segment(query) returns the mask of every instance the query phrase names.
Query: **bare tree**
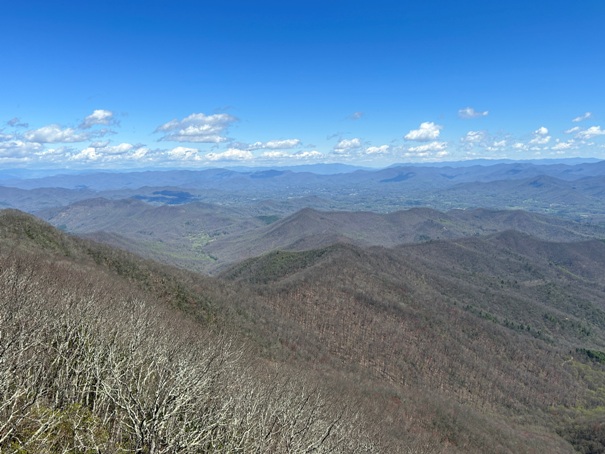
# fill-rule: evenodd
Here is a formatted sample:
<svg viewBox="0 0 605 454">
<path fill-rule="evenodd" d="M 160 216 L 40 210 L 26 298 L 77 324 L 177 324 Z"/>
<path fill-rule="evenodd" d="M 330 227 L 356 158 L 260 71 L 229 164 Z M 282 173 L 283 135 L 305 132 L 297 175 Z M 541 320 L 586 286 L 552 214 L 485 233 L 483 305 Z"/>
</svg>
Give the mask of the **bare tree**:
<svg viewBox="0 0 605 454">
<path fill-rule="evenodd" d="M 372 452 L 374 446 L 364 438 L 354 414 L 348 412 L 342 402 L 326 398 L 318 389 L 301 379 L 262 370 L 226 338 L 187 324 L 185 320 L 174 323 L 166 322 L 176 315 L 142 298 L 111 290 L 115 283 L 101 274 L 92 276 L 69 265 L 43 263 L 39 260 L 0 258 L 0 451 L 97 453 L 130 452 L 149 454 L 215 452 L 279 452 L 300 453 L 323 452 Z"/>
</svg>

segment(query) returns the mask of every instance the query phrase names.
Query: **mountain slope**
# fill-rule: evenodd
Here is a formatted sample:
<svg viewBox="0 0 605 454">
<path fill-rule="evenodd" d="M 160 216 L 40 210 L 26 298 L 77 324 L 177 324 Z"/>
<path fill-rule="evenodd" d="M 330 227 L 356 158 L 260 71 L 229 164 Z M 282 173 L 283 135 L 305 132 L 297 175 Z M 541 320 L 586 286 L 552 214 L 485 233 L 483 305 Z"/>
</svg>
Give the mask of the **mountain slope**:
<svg viewBox="0 0 605 454">
<path fill-rule="evenodd" d="M 603 186 L 603 176 L 587 177 L 572 181 L 545 175 L 537 175 L 532 177 L 523 179 L 507 179 L 485 182 L 468 182 L 459 184 L 445 190 L 436 191 L 432 196 L 433 203 L 462 204 L 467 207 L 474 207 L 478 206 L 495 209 L 528 209 L 532 210 L 536 207 L 541 207 L 540 211 L 574 219 L 583 216 L 590 216 L 602 222 L 601 197 Z"/>
<path fill-rule="evenodd" d="M 482 209 L 441 212 L 426 208 L 416 208 L 385 214 L 371 212 L 323 211 L 307 208 L 281 219 L 276 215 L 257 215 L 255 208 L 237 209 L 198 202 L 175 205 L 152 205 L 135 199 L 113 200 L 98 198 L 77 202 L 66 207 L 41 211 L 37 214 L 57 227 L 78 234 L 155 259 L 184 268 L 213 273 L 229 264 L 277 249 L 288 250 L 305 250 L 325 247 L 339 242 L 366 246 L 377 245 L 389 247 L 401 244 L 488 234 L 510 229 L 514 229 L 542 238 L 563 241 L 573 241 L 596 236 L 605 238 L 605 228 L 517 210 L 499 211 Z M 277 203 L 258 203 L 258 212 L 284 212 Z"/>
<path fill-rule="evenodd" d="M 558 435 L 574 424 L 592 424 L 584 416 L 603 417 L 601 388 L 605 383 L 605 367 L 589 356 L 605 350 L 605 288 L 601 279 L 605 272 L 605 244 L 601 241 L 558 243 L 540 240 L 511 230 L 490 236 L 365 250 L 346 244 L 316 251 L 273 253 L 246 261 L 224 272 L 223 277 L 256 285 L 273 317 L 266 328 L 291 350 L 293 356 L 322 369 L 329 363 L 392 391 L 403 403 L 394 410 L 410 427 L 430 427 L 437 424 L 446 440 L 468 452 L 502 452 L 573 452 Z"/>
<path fill-rule="evenodd" d="M 309 251 L 277 251 L 236 264 L 216 279 L 143 261 L 129 254 L 68 236 L 31 217 L 12 211 L 0 213 L 0 252 L 4 269 L 15 270 L 20 260 L 22 277 L 55 295 L 84 295 L 82 300 L 93 301 L 97 293 L 114 302 L 144 298 L 156 299 L 162 321 L 174 319 L 167 310 L 188 315 L 175 317 L 176 332 L 191 329 L 195 338 L 197 321 L 244 338 L 259 365 L 287 371 L 287 377 L 314 377 L 334 402 L 353 401 L 367 430 L 376 431 L 384 452 L 503 453 L 574 452 L 573 446 L 599 443 L 598 434 L 589 434 L 595 418 L 602 418 L 605 367 L 599 360 L 605 349 L 605 286 L 605 242 L 592 240 L 564 243 L 544 240 L 510 230 L 490 235 L 396 246 L 391 248 L 339 244 Z M 255 415 L 245 404 L 237 417 L 271 421 Z M 416 210 L 412 213 L 420 224 L 431 211 Z M 138 319 L 136 315 L 119 315 L 120 323 Z M 513 221 L 523 224 L 524 218 L 508 212 Z M 253 397 L 264 387 L 246 388 Z M 261 382 L 274 383 L 273 378 L 260 374 Z M 234 366 L 235 377 L 248 369 Z M 324 408 L 338 409 L 340 404 L 331 403 Z M 20 286 L 0 286 L 5 292 Z M 105 332 L 96 326 L 90 332 Z M 35 311 L 26 316 L 36 320 Z M 76 411 L 70 418 L 83 416 Z"/>
<path fill-rule="evenodd" d="M 155 206 L 135 199 L 112 200 L 96 198 L 78 202 L 64 208 L 43 211 L 36 214 L 56 226 L 70 232 L 82 235 L 156 259 L 169 264 L 177 264 L 185 268 L 197 270 L 204 270 L 211 266 L 216 259 L 209 255 L 204 248 L 208 243 L 222 236 L 243 232 L 266 225 L 262 219 L 246 215 L 238 210 L 197 202 L 174 206 L 170 205 Z"/>
<path fill-rule="evenodd" d="M 541 238 L 562 241 L 575 241 L 596 236 L 605 237 L 605 229 L 522 211 L 497 211 L 481 209 L 471 210 L 453 210 L 445 213 L 426 208 L 418 208 L 386 214 L 367 212 L 322 212 L 307 208 L 268 226 L 246 232 L 242 235 L 237 234 L 220 238 L 206 246 L 206 250 L 222 262 L 232 262 L 265 253 L 277 249 L 300 251 L 328 246 L 338 242 L 366 246 L 375 245 L 391 247 L 401 244 L 443 239 L 452 239 L 493 233 L 513 229 Z"/>
<path fill-rule="evenodd" d="M 220 297 L 187 280 L 193 276 L 124 253 L 67 236 L 34 218 L 12 210 L 0 212 L 0 452 L 160 452 L 183 453 L 218 452 L 308 452 L 381 452 L 380 442 L 362 434 L 366 425 L 347 409 L 347 405 L 310 374 L 304 378 L 284 365 L 279 371 L 217 331 L 217 326 L 199 324 L 187 315 L 192 309 L 180 305 L 189 297 L 199 306 L 208 298 L 217 303 Z M 207 280 L 207 287 L 221 284 Z M 211 313 L 209 305 L 201 309 Z"/>
</svg>

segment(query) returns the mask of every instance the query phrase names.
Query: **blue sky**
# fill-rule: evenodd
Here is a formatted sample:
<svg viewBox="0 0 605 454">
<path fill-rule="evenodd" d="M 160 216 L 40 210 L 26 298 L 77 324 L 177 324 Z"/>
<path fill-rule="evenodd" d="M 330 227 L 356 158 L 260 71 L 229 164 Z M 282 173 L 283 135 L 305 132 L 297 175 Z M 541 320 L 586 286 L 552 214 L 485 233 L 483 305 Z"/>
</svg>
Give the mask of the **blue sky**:
<svg viewBox="0 0 605 454">
<path fill-rule="evenodd" d="M 485 158 L 533 159 L 537 158 L 594 157 L 605 159 L 605 4 L 602 0 L 560 1 L 359 1 L 158 1 L 37 1 L 5 2 L 0 17 L 0 167 L 5 168 L 153 168 L 246 165 L 292 165 L 319 162 L 340 162 L 380 167 L 396 162 L 427 162 Z"/>
</svg>

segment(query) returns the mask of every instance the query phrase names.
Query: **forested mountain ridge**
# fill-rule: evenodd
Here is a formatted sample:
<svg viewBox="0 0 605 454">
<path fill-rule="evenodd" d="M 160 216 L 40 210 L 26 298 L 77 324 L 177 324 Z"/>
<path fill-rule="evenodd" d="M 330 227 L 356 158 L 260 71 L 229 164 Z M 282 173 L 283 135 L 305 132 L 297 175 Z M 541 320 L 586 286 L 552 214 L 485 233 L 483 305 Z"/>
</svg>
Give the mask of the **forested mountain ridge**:
<svg viewBox="0 0 605 454">
<path fill-rule="evenodd" d="M 371 375 L 373 381 L 395 390 L 411 412 L 399 407 L 399 417 L 407 421 L 431 420 L 451 405 L 466 416 L 441 422 L 449 440 L 467 450 L 489 452 L 541 452 L 545 447 L 541 433 L 548 432 L 573 437 L 602 417 L 600 409 L 603 397 L 597 390 L 605 378 L 603 365 L 596 360 L 605 347 L 605 288 L 601 277 L 605 274 L 605 243 L 593 240 L 573 243 L 550 243 L 511 230 L 491 236 L 402 246 L 393 249 L 373 248 L 364 250 L 347 244 L 314 251 L 270 253 L 260 258 L 249 259 L 225 272 L 223 277 L 251 283 L 265 296 L 275 318 L 289 320 L 288 327 L 278 331 L 294 356 L 322 363 L 333 361 L 360 376 Z M 576 448 L 598 443 L 599 434 L 588 431 L 587 439 L 576 440 Z M 561 446 L 550 446 L 548 452 L 568 452 Z M 513 428 L 522 420 L 530 426 Z M 276 332 L 276 321 L 267 323 Z M 512 449 L 511 439 L 521 443 Z M 490 441 L 499 440 L 497 447 L 490 446 Z M 507 441 L 507 435 L 520 430 Z"/>
<path fill-rule="evenodd" d="M 1 211 L 0 220 L 0 452 L 38 453 L 71 452 L 135 452 L 139 453 L 212 452 L 333 452 L 381 452 L 379 439 L 368 436 L 359 416 L 335 395 L 325 391 L 312 376 L 296 377 L 286 366 L 280 371 L 259 357 L 252 357 L 237 338 L 221 333 L 218 324 L 192 316 L 211 313 L 209 306 L 199 307 L 217 296 L 189 285 L 184 273 L 93 243 L 72 238 L 31 217 L 15 211 Z"/>
<path fill-rule="evenodd" d="M 244 347 L 249 380 L 247 390 L 265 390 L 255 382 L 276 367 L 307 381 L 331 398 L 318 428 L 354 400 L 359 420 L 351 419 L 338 430 L 361 430 L 360 439 L 350 436 L 348 447 L 385 452 L 574 452 L 603 444 L 598 431 L 590 430 L 602 416 L 605 345 L 605 286 L 605 242 L 589 238 L 592 230 L 549 217 L 517 212 L 472 211 L 441 213 L 421 208 L 384 217 L 409 216 L 421 224 L 437 215 L 454 225 L 471 214 L 488 234 L 387 247 L 354 245 L 348 242 L 299 251 L 275 250 L 233 265 L 216 279 L 142 260 L 131 254 L 67 235 L 34 218 L 11 210 L 0 213 L 0 245 L 5 281 L 3 303 L 18 295 L 29 309 L 18 313 L 20 319 L 40 320 L 62 334 L 60 326 L 48 322 L 48 314 L 65 314 L 71 326 L 88 326 L 81 335 L 90 340 L 98 328 L 85 317 L 94 312 L 99 320 L 111 320 L 128 344 L 132 302 L 142 300 L 145 314 L 159 312 L 161 320 L 174 320 L 169 330 L 161 321 L 151 321 L 147 337 L 178 345 L 183 334 L 202 333 L 210 346 L 220 331 Z M 55 446 L 61 424 L 79 428 L 94 409 L 84 400 L 82 410 L 60 405 L 48 420 L 37 414 L 36 421 L 50 428 L 29 447 Z M 98 408 L 115 416 L 108 427 L 92 423 L 102 439 L 112 439 L 113 446 L 134 446 L 143 434 L 129 431 L 125 442 L 114 438 L 123 421 L 106 400 Z M 253 410 L 242 394 L 235 394 L 228 418 L 265 412 L 288 415 L 288 409 L 278 409 L 269 392 L 261 409 Z M 352 219 L 349 213 L 325 213 L 307 209 L 294 216 L 311 219 L 309 227 L 322 217 Z M 489 233 L 493 226 L 506 224 L 532 230 L 543 239 L 511 229 Z M 22 425 L 18 436 L 10 443 L 21 443 L 30 429 Z M 216 372 L 232 387 L 237 380 L 220 369 Z M 361 225 L 376 221 L 372 213 L 360 213 Z M 40 296 L 53 304 L 49 310 L 34 305 Z M 46 415 L 52 405 L 40 400 L 35 408 Z M 120 315 L 126 325 L 116 324 L 104 307 Z M 552 231 L 573 242 L 547 240 Z M 69 443 L 100 443 L 98 439 L 74 439 Z M 156 358 L 153 348 L 146 346 L 143 357 Z M 31 406 L 23 409 L 25 418 L 33 418 Z M 254 436 L 245 443 L 265 446 Z M 85 309 L 79 319 L 70 308 Z M 238 347 L 223 354 L 239 356 Z M 27 281 L 14 281 L 16 275 L 28 276 Z M 262 228 L 280 228 L 279 221 Z M 61 297 L 71 295 L 67 307 Z"/>
<path fill-rule="evenodd" d="M 121 200 L 91 199 L 68 206 L 36 213 L 54 225 L 70 232 L 82 235 L 161 261 L 190 269 L 213 273 L 232 263 L 277 249 L 301 250 L 325 247 L 338 242 L 367 246 L 377 245 L 389 247 L 402 244 L 489 234 L 509 229 L 515 229 L 541 238 L 565 241 L 574 241 L 592 237 L 605 238 L 605 226 L 588 224 L 520 210 L 498 210 L 478 209 L 439 211 L 427 208 L 413 208 L 385 214 L 366 211 L 321 211 L 310 208 L 305 208 L 281 219 L 277 216 L 253 216 L 242 209 L 195 202 L 175 206 L 169 205 L 154 206 L 132 199 Z"/>
</svg>

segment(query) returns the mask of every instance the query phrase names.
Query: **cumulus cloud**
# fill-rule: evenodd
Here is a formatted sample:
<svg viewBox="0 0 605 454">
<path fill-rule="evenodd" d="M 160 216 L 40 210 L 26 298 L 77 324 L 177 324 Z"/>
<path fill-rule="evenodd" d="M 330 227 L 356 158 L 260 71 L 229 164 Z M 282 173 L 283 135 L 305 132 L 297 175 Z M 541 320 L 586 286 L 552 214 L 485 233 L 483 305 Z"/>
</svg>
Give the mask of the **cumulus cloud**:
<svg viewBox="0 0 605 454">
<path fill-rule="evenodd" d="M 103 152 L 109 154 L 124 154 L 132 151 L 135 147 L 136 146 L 129 143 L 120 143 L 120 144 L 112 146 L 106 145 L 102 148 Z"/>
<path fill-rule="evenodd" d="M 551 136 L 534 136 L 529 142 L 530 144 L 535 145 L 544 145 L 546 144 L 551 140 Z"/>
<path fill-rule="evenodd" d="M 295 153 L 290 153 L 282 151 L 266 151 L 262 153 L 260 157 L 263 159 L 272 160 L 278 159 L 282 160 L 286 159 L 305 160 L 321 158 L 323 155 L 319 152 L 314 150 L 312 151 L 303 151 Z"/>
<path fill-rule="evenodd" d="M 565 134 L 572 134 L 581 130 L 582 129 L 578 126 L 576 126 L 564 131 Z"/>
<path fill-rule="evenodd" d="M 42 143 L 71 143 L 80 142 L 88 140 L 92 135 L 72 128 L 61 128 L 59 125 L 53 124 L 34 130 L 27 131 L 22 135 L 27 141 Z"/>
<path fill-rule="evenodd" d="M 8 124 L 6 125 L 17 128 L 28 128 L 30 124 L 22 122 L 21 121 L 18 117 L 15 117 L 5 123 Z"/>
<path fill-rule="evenodd" d="M 150 150 L 146 147 L 142 146 L 133 150 L 131 154 L 133 158 L 137 159 L 141 159 L 149 155 Z"/>
<path fill-rule="evenodd" d="M 108 142 L 98 142 L 90 144 L 90 146 L 76 153 L 71 154 L 69 157 L 70 160 L 79 161 L 112 161 L 123 160 L 140 159 L 148 155 L 149 149 L 143 145 L 136 145 L 128 143 L 122 143 L 115 145 L 109 145 Z"/>
<path fill-rule="evenodd" d="M 78 153 L 71 155 L 68 159 L 75 161 L 95 161 L 100 160 L 102 156 L 101 153 L 97 153 L 97 149 L 92 147 L 87 147 Z"/>
<path fill-rule="evenodd" d="M 443 127 L 432 122 L 424 122 L 420 124 L 419 129 L 409 131 L 404 137 L 407 140 L 414 141 L 427 142 L 432 140 L 436 140 L 440 136 L 440 131 Z"/>
<path fill-rule="evenodd" d="M 447 142 L 442 142 L 434 141 L 434 142 L 412 147 L 407 150 L 412 153 L 417 153 L 422 154 L 432 152 L 441 152 L 446 150 L 447 146 Z"/>
<path fill-rule="evenodd" d="M 199 153 L 199 149 L 193 148 L 179 146 L 169 150 L 167 154 L 169 158 L 178 160 L 197 161 L 201 160 L 202 158 Z"/>
<path fill-rule="evenodd" d="M 592 126 L 584 130 L 577 132 L 576 137 L 582 140 L 588 140 L 598 136 L 605 135 L 605 130 L 601 129 L 601 127 L 599 126 Z"/>
<path fill-rule="evenodd" d="M 358 111 L 353 113 L 348 117 L 348 118 L 352 120 L 358 120 L 362 118 L 364 114 L 363 112 Z"/>
<path fill-rule="evenodd" d="M 429 159 L 442 158 L 447 156 L 450 154 L 447 150 L 447 143 L 443 142 L 433 142 L 435 143 L 426 144 L 413 147 L 409 148 L 404 154 L 404 156 L 412 158 L 420 158 Z"/>
<path fill-rule="evenodd" d="M 353 151 L 358 149 L 362 146 L 360 138 L 354 138 L 352 139 L 343 139 L 338 142 L 334 148 L 334 153 L 342 155 L 346 155 Z"/>
<path fill-rule="evenodd" d="M 583 121 L 592 117 L 592 113 L 590 112 L 589 112 L 584 113 L 584 114 L 574 118 L 573 120 L 572 118 L 572 122 L 579 122 Z"/>
<path fill-rule="evenodd" d="M 468 131 L 460 140 L 462 147 L 462 149 L 474 155 L 482 151 L 491 153 L 496 152 L 500 152 L 509 146 L 510 137 L 499 135 L 495 137 L 490 134 L 486 131 Z"/>
<path fill-rule="evenodd" d="M 517 142 L 512 145 L 512 148 L 518 151 L 528 150 L 528 146 L 525 143 L 521 142 Z"/>
<path fill-rule="evenodd" d="M 261 154 L 261 158 L 274 159 L 287 158 L 292 156 L 291 154 L 286 152 L 280 151 L 266 151 Z"/>
<path fill-rule="evenodd" d="M 283 140 L 274 140 L 266 142 L 256 142 L 249 146 L 249 150 L 262 149 L 289 149 L 294 148 L 301 145 L 302 143 L 300 139 L 287 139 Z"/>
<path fill-rule="evenodd" d="M 461 118 L 465 119 L 469 119 L 488 116 L 489 112 L 487 111 L 476 111 L 474 108 L 470 107 L 465 107 L 467 108 L 460 109 L 458 112 L 458 116 Z"/>
<path fill-rule="evenodd" d="M 218 143 L 226 141 L 224 134 L 227 130 L 237 119 L 231 115 L 225 114 L 220 114 L 206 115 L 202 113 L 194 113 L 181 120 L 174 119 L 156 128 L 156 132 L 160 132 L 167 133 L 159 140 L 168 141 L 184 142 L 207 143 Z"/>
<path fill-rule="evenodd" d="M 209 153 L 205 155 L 205 159 L 212 161 L 241 161 L 252 160 L 254 156 L 251 152 L 247 150 L 243 150 L 231 148 L 223 152 L 215 153 Z"/>
<path fill-rule="evenodd" d="M 543 126 L 534 131 L 534 136 L 529 142 L 530 144 L 535 145 L 542 145 L 546 144 L 551 140 L 551 136 L 548 135 L 549 130 L 545 127 Z"/>
<path fill-rule="evenodd" d="M 99 109 L 93 111 L 93 113 L 86 117 L 80 125 L 80 129 L 88 129 L 95 125 L 106 125 L 115 124 L 114 116 L 112 112 L 108 110 Z"/>
<path fill-rule="evenodd" d="M 5 140 L 0 139 L 0 157 L 7 158 L 13 158 L 29 156 L 43 151 L 43 147 L 40 143 L 24 141 L 7 137 Z"/>
<path fill-rule="evenodd" d="M 562 142 L 558 142 L 550 148 L 553 150 L 556 151 L 562 151 L 571 149 L 574 146 L 573 141 L 569 140 L 571 141 Z"/>
<path fill-rule="evenodd" d="M 303 151 L 295 154 L 294 157 L 298 159 L 317 159 L 323 157 L 323 155 L 321 152 L 314 150 L 310 151 Z"/>
<path fill-rule="evenodd" d="M 379 146 L 373 146 L 366 148 L 365 153 L 368 154 L 384 154 L 389 152 L 390 150 L 390 146 L 388 145 L 383 145 Z"/>
<path fill-rule="evenodd" d="M 468 131 L 466 135 L 461 139 L 463 143 L 472 144 L 477 144 L 483 142 L 486 138 L 486 133 L 483 131 Z"/>
</svg>

